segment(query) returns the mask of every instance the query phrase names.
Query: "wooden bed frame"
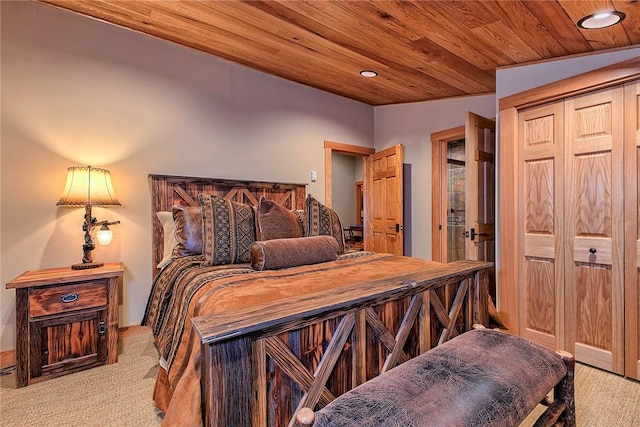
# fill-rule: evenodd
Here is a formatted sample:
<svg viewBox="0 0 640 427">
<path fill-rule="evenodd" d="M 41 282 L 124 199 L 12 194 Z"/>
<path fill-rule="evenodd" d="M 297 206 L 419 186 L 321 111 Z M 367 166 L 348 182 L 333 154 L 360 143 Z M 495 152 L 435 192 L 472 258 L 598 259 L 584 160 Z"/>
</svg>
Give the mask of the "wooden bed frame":
<svg viewBox="0 0 640 427">
<path fill-rule="evenodd" d="M 296 412 L 303 407 L 324 406 L 336 396 L 471 328 L 474 323 L 487 324 L 488 270 L 493 264 L 479 261 L 462 261 L 449 264 L 434 263 L 434 267 L 414 274 L 400 274 L 392 279 L 357 284 L 340 292 L 315 293 L 306 298 L 298 298 L 265 305 L 257 305 L 191 319 L 201 343 L 201 377 L 203 420 L 207 426 L 269 426 L 294 425 Z M 154 175 L 150 175 L 153 225 L 153 270 L 162 256 L 162 229 L 155 216 L 156 211 L 170 211 L 173 204 L 197 205 L 197 194 L 201 192 L 218 195 L 255 206 L 262 195 L 293 209 L 304 209 L 305 185 Z"/>
</svg>

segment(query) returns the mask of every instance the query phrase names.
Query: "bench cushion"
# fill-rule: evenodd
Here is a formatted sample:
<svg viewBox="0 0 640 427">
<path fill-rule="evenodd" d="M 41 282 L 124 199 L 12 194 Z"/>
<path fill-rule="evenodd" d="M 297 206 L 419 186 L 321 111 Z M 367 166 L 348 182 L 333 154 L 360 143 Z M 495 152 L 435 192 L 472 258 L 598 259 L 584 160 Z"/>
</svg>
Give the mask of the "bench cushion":
<svg viewBox="0 0 640 427">
<path fill-rule="evenodd" d="M 486 329 L 478 329 L 463 334 L 347 392 L 316 413 L 315 427 L 382 426 L 388 427 L 399 426 L 517 426 L 566 374 L 566 368 L 560 357 L 548 349 L 507 333 Z"/>
</svg>

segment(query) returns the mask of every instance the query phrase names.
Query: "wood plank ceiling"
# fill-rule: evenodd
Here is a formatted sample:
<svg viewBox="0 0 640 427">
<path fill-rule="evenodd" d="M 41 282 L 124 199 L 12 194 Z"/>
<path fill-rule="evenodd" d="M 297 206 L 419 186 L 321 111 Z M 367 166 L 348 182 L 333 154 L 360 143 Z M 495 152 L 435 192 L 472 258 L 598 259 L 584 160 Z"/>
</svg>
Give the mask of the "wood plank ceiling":
<svg viewBox="0 0 640 427">
<path fill-rule="evenodd" d="M 640 44 L 640 3 L 634 0 L 616 0 L 406 1 L 281 1 L 99 0 L 41 0 L 46 3 L 194 48 L 273 75 L 373 105 L 383 105 L 494 93 L 496 68 L 567 56 L 623 48 Z M 583 16 L 602 10 L 619 10 L 627 15 L 622 24 L 595 30 L 579 29 L 575 23 Z M 379 77 L 366 79 L 359 75 L 360 70 L 375 70 Z"/>
</svg>

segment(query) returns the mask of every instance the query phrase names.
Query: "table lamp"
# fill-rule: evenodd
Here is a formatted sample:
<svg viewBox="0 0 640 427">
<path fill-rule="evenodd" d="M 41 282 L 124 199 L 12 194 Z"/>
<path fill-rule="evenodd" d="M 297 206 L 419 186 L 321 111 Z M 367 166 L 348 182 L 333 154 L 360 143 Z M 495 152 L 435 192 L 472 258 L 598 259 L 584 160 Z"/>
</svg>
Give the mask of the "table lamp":
<svg viewBox="0 0 640 427">
<path fill-rule="evenodd" d="M 101 226 L 96 236 L 100 244 L 109 244 L 113 235 L 108 225 L 120 224 L 120 221 L 98 221 L 93 217 L 91 212 L 93 206 L 121 206 L 115 195 L 111 182 L 109 170 L 88 166 L 86 167 L 68 167 L 67 179 L 63 194 L 56 206 L 77 207 L 85 207 L 84 224 L 83 222 L 84 239 L 82 263 L 72 264 L 71 269 L 87 269 L 101 266 L 105 263 L 93 261 L 92 252 L 96 247 L 91 232 L 94 227 Z"/>
</svg>

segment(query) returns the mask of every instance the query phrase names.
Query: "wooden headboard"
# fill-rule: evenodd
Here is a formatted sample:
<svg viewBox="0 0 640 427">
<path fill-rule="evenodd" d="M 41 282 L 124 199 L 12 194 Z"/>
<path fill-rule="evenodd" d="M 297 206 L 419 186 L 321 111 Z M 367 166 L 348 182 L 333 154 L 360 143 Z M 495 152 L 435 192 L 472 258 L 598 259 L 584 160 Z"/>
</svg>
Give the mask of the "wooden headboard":
<svg viewBox="0 0 640 427">
<path fill-rule="evenodd" d="M 194 177 L 149 174 L 149 181 L 151 196 L 152 235 L 152 258 L 153 278 L 158 272 L 157 265 L 162 258 L 163 242 L 163 230 L 155 212 L 166 211 L 171 211 L 173 205 L 198 206 L 198 194 L 202 193 L 218 195 L 237 202 L 257 206 L 261 196 L 274 201 L 291 209 L 303 209 L 306 195 L 306 184 L 264 182 Z"/>
</svg>

